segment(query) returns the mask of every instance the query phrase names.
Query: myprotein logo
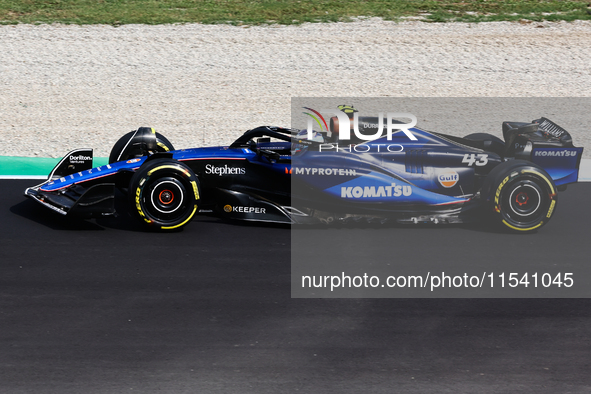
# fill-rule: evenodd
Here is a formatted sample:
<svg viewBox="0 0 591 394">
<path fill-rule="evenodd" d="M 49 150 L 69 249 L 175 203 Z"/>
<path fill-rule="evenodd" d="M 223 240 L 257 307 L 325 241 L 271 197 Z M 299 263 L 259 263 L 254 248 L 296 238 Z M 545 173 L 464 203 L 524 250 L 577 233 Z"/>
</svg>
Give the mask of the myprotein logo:
<svg viewBox="0 0 591 394">
<path fill-rule="evenodd" d="M 295 174 L 300 175 L 308 175 L 331 176 L 357 176 L 356 169 L 332 168 L 327 168 L 305 167 L 295 167 Z"/>
<path fill-rule="evenodd" d="M 207 164 L 205 168 L 205 174 L 212 174 L 220 176 L 227 175 L 244 175 L 246 172 L 245 168 L 239 167 L 233 167 L 226 165 L 221 167 L 209 164 Z"/>
<path fill-rule="evenodd" d="M 398 185 L 393 183 L 389 186 L 369 186 L 341 187 L 341 198 L 352 198 L 356 199 L 363 198 L 375 198 L 392 197 L 411 196 L 413 192 L 411 186 Z"/>
<path fill-rule="evenodd" d="M 78 164 L 87 162 L 88 161 L 92 161 L 92 157 L 90 156 L 79 155 L 75 156 L 76 155 L 70 155 L 69 158 L 70 163 L 74 164 Z"/>
<path fill-rule="evenodd" d="M 379 121 L 377 125 L 368 123 L 362 126 L 369 125 L 377 130 L 374 134 L 368 135 L 362 134 L 359 129 L 359 113 L 354 111 L 352 120 L 346 113 L 340 110 L 332 110 L 330 109 L 318 111 L 308 107 L 303 107 L 311 112 L 304 112 L 304 114 L 309 116 L 307 127 L 307 138 L 312 141 L 313 135 L 314 120 L 319 125 L 321 132 L 326 132 L 330 137 L 332 133 L 323 115 L 324 114 L 337 117 L 339 124 L 346 125 L 352 124 L 355 136 L 360 140 L 371 141 L 381 137 L 384 131 L 384 113 L 379 113 L 378 116 Z M 387 139 L 391 140 L 395 130 L 403 132 L 411 141 L 417 141 L 417 139 L 410 130 L 417 125 L 417 118 L 413 114 L 407 113 L 394 113 L 388 112 L 386 115 L 386 123 Z M 339 133 L 339 139 L 346 140 L 351 140 L 350 127 L 344 127 Z M 400 118 L 412 120 L 408 123 L 393 123 L 394 119 L 398 120 Z"/>
<path fill-rule="evenodd" d="M 535 151 L 534 156 L 539 157 L 573 157 L 577 155 L 577 151 L 563 150 L 539 150 Z"/>
</svg>

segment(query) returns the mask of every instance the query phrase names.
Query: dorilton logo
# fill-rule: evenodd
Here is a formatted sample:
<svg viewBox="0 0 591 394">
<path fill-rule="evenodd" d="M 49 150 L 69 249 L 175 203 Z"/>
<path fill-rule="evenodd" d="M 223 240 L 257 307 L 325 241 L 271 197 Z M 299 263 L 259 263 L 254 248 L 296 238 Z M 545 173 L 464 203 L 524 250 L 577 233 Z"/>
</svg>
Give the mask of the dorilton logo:
<svg viewBox="0 0 591 394">
<path fill-rule="evenodd" d="M 346 176 L 356 176 L 356 169 L 332 168 L 317 168 L 299 167 L 295 167 L 295 173 L 299 175 L 312 175 L 329 176 L 333 175 Z"/>
<path fill-rule="evenodd" d="M 534 156 L 539 157 L 545 157 L 549 156 L 554 157 L 564 157 L 573 156 L 573 157 L 577 155 L 577 151 L 561 150 L 549 150 L 539 151 L 540 150 L 536 151 L 535 152 Z"/>
<path fill-rule="evenodd" d="M 445 188 L 450 188 L 456 185 L 459 180 L 459 176 L 457 172 L 455 170 L 451 169 L 447 168 L 449 169 L 444 169 L 438 176 L 438 180 L 441 185 Z"/>
<path fill-rule="evenodd" d="M 223 209 L 224 209 L 224 211 L 228 213 L 232 212 L 247 213 L 263 214 L 267 213 L 265 208 L 257 207 L 241 206 L 237 206 L 225 205 Z"/>
<path fill-rule="evenodd" d="M 205 168 L 205 174 L 214 174 L 219 176 L 228 175 L 242 175 L 246 173 L 245 168 L 237 167 L 231 167 L 225 164 L 223 167 L 219 167 L 209 164 L 207 164 Z"/>
<path fill-rule="evenodd" d="M 363 187 L 359 186 L 353 187 L 341 187 L 341 198 L 368 198 L 391 197 L 409 196 L 412 195 L 412 187 L 408 186 L 396 185 L 396 183 L 392 183 L 391 186 L 367 186 Z"/>
<path fill-rule="evenodd" d="M 87 161 L 92 161 L 92 157 L 91 156 L 87 156 L 79 155 L 78 156 L 70 155 L 69 159 L 70 163 L 76 164 L 77 163 L 83 163 Z"/>
</svg>

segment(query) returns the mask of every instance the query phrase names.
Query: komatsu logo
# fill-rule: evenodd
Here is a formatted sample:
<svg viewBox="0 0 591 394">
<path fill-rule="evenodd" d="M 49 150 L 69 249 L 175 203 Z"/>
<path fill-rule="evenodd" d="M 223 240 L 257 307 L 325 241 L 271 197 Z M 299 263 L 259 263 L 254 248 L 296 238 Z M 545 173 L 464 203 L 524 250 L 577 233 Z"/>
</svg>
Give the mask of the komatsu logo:
<svg viewBox="0 0 591 394">
<path fill-rule="evenodd" d="M 561 150 L 549 150 L 539 151 L 540 150 L 536 151 L 535 152 L 534 156 L 539 157 L 566 157 L 573 156 L 573 157 L 577 155 L 577 151 Z"/>
<path fill-rule="evenodd" d="M 357 176 L 355 169 L 331 168 L 317 168 L 299 167 L 295 167 L 295 173 L 299 175 L 312 175 L 329 176 L 333 175 L 346 176 Z"/>
<path fill-rule="evenodd" d="M 393 183 L 389 186 L 367 186 L 363 187 L 359 186 L 353 187 L 341 187 L 341 198 L 368 198 L 391 197 L 409 196 L 412 195 L 412 186 L 395 185 L 397 183 Z"/>
<path fill-rule="evenodd" d="M 76 164 L 77 163 L 83 163 L 87 161 L 91 161 L 92 159 L 92 157 L 91 156 L 87 156 L 79 155 L 78 156 L 70 155 L 69 159 L 70 163 Z"/>
</svg>

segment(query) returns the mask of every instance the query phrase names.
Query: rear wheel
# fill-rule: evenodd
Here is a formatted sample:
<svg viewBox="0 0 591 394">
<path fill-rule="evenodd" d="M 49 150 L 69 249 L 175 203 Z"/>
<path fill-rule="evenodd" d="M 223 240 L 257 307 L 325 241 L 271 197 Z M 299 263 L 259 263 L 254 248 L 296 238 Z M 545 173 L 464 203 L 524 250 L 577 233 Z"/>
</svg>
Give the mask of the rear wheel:
<svg viewBox="0 0 591 394">
<path fill-rule="evenodd" d="M 520 232 L 530 232 L 542 227 L 550 220 L 555 210 L 557 201 L 557 190 L 551 177 L 541 168 L 527 161 L 513 160 L 501 164 L 491 171 L 485 182 L 483 189 L 488 195 L 489 202 L 487 209 L 495 222 L 508 229 Z"/>
<path fill-rule="evenodd" d="M 171 230 L 181 228 L 189 222 L 197 211 L 199 198 L 199 183 L 191 169 L 182 163 L 167 159 L 156 159 L 147 163 L 138 170 L 131 179 L 129 190 L 131 209 L 135 216 L 151 228 L 162 230 Z"/>
</svg>

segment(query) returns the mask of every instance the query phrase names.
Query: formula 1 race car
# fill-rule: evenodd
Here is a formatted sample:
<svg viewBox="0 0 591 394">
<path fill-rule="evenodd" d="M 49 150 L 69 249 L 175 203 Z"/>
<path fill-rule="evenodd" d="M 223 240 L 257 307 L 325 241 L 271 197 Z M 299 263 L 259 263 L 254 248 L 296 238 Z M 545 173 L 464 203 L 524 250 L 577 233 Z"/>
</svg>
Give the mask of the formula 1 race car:
<svg viewBox="0 0 591 394">
<path fill-rule="evenodd" d="M 542 118 L 529 123 L 503 122 L 503 140 L 490 134 L 474 133 L 463 138 L 412 128 L 413 141 L 400 131 L 369 141 L 353 138 L 339 139 L 339 123 L 331 119 L 331 133 L 323 133 L 264 126 L 247 131 L 229 146 L 175 150 L 167 139 L 150 128 L 143 127 L 124 136 L 114 145 L 107 165 L 92 168 L 92 149 L 73 150 L 61 160 L 44 183 L 26 189 L 25 195 L 61 214 L 88 217 L 115 214 L 114 201 L 117 188 L 128 195 L 128 209 L 150 228 L 169 230 L 185 226 L 197 212 L 210 212 L 226 218 L 268 222 L 291 223 L 341 222 L 365 220 L 382 222 L 389 220 L 404 223 L 462 223 L 485 217 L 513 231 L 527 232 L 538 229 L 549 221 L 556 209 L 558 190 L 565 190 L 567 184 L 576 182 L 583 148 L 574 147 L 569 133 L 548 119 Z M 376 118 L 359 118 L 365 125 L 372 125 L 381 122 Z"/>
</svg>

